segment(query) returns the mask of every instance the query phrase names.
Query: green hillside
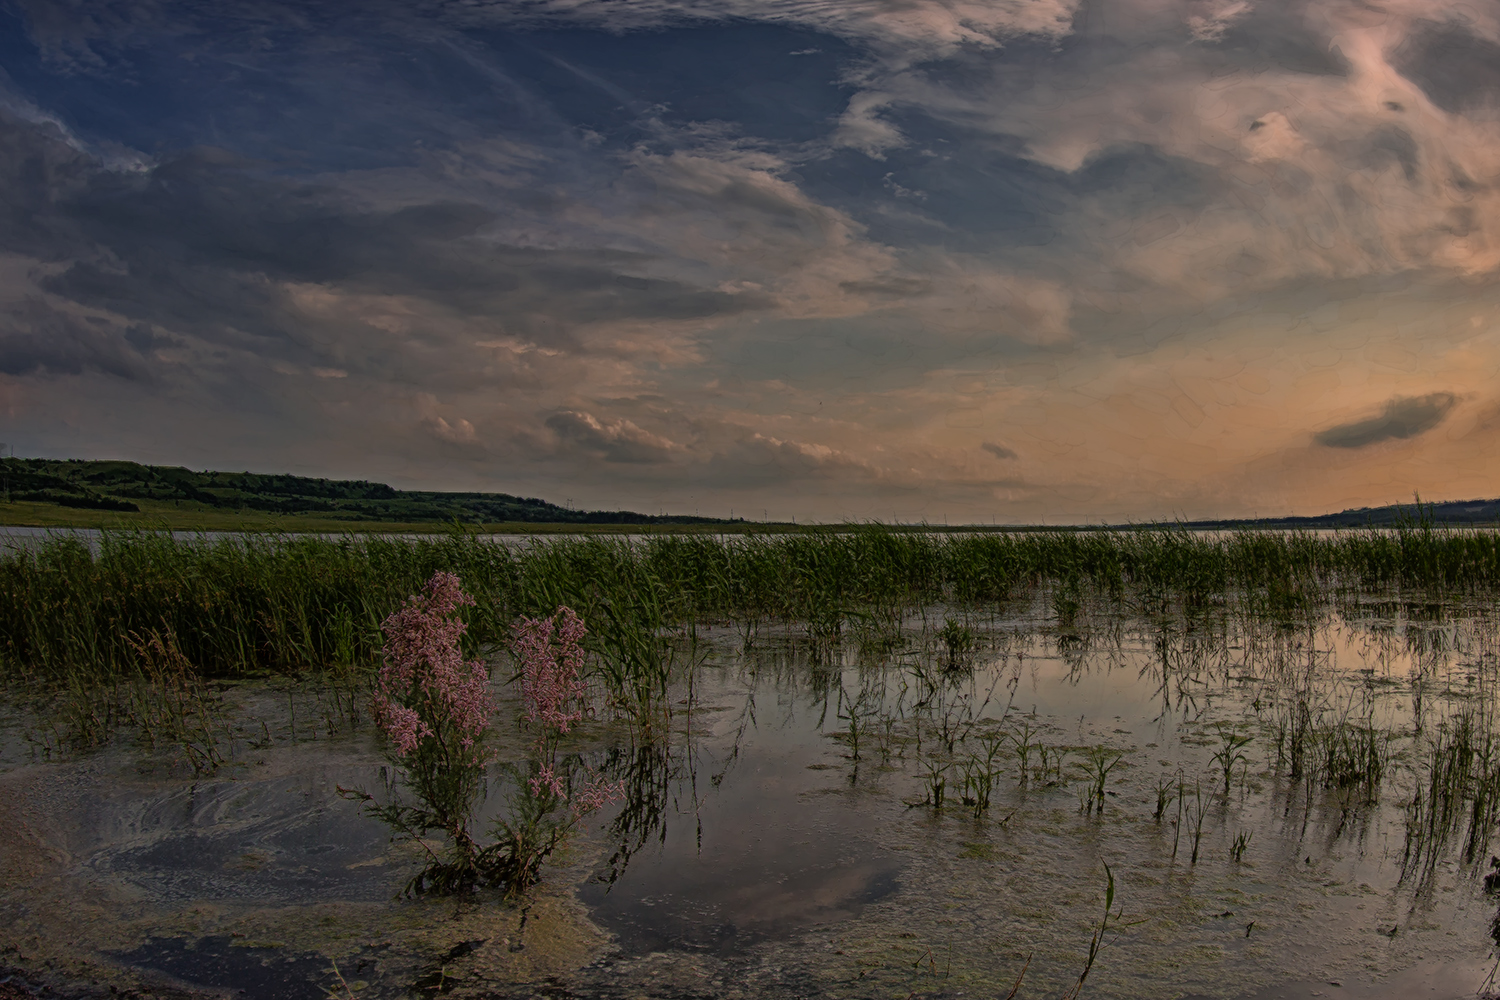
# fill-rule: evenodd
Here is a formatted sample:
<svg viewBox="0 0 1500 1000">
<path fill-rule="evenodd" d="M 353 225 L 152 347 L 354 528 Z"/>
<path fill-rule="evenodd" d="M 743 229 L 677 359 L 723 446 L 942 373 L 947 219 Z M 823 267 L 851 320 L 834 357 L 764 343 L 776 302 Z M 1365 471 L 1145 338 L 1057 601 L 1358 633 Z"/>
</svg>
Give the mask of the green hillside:
<svg viewBox="0 0 1500 1000">
<path fill-rule="evenodd" d="M 0 489 L 10 513 L 21 504 L 114 513 L 200 513 L 312 516 L 319 521 L 412 524 L 456 521 L 479 524 L 512 523 L 598 525 L 727 524 L 743 521 L 690 516 L 649 515 L 628 511 L 579 511 L 543 501 L 504 494 L 398 490 L 382 483 L 248 473 L 196 472 L 180 467 L 149 466 L 131 462 L 0 458 Z"/>
</svg>

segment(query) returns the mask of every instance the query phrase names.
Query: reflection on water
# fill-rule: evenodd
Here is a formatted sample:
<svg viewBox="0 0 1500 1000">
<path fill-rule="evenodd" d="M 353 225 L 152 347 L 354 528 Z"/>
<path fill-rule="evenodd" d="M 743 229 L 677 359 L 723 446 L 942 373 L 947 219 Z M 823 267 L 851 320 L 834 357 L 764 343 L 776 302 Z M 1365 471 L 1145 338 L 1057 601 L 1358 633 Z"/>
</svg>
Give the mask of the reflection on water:
<svg viewBox="0 0 1500 1000">
<path fill-rule="evenodd" d="M 761 748 L 742 739 L 738 747 L 746 758 L 731 786 L 733 795 L 708 794 L 682 823 L 664 824 L 651 850 L 637 850 L 622 869 L 619 856 L 579 891 L 596 919 L 616 934 L 622 947 L 634 953 L 680 948 L 728 953 L 767 939 L 787 937 L 812 925 L 832 923 L 859 911 L 864 904 L 892 893 L 898 885 L 899 861 L 859 832 L 869 817 L 840 794 L 825 802 L 821 794 L 840 783 L 824 771 L 808 771 L 803 754 Z M 625 831 L 628 844 L 641 842 L 636 830 Z"/>
<path fill-rule="evenodd" d="M 1500 748 L 1495 739 L 1500 623 L 1487 608 L 1354 600 L 1322 619 L 1261 617 L 1212 606 L 1180 614 L 1065 595 L 990 617 L 953 613 L 904 622 L 902 630 L 809 639 L 805 630 L 699 633 L 712 655 L 679 691 L 669 736 L 601 720 L 576 748 L 630 793 L 564 855 L 532 907 L 392 899 L 418 859 L 337 794 L 337 786 L 379 788 L 381 763 L 369 732 L 326 741 L 291 740 L 285 717 L 270 717 L 271 747 L 237 749 L 234 769 L 196 782 L 124 745 L 67 764 L 25 764 L 11 729 L 2 784 L 15 813 L 0 844 L 0 945 L 65 968 L 65 949 L 203 985 L 283 998 L 335 986 L 332 961 L 358 972 L 362 996 L 404 996 L 418 981 L 458 996 L 530 995 L 517 981 L 551 977 L 553 995 L 759 996 L 1006 995 L 1024 967 L 1021 997 L 1061 995 L 1076 980 L 1103 904 L 1105 863 L 1114 871 L 1122 913 L 1087 981 L 1086 996 L 1236 996 L 1279 985 L 1341 982 L 1348 996 L 1393 997 L 1421 978 L 1472 993 L 1493 963 L 1500 878 L 1486 880 L 1500 800 Z M 243 696 L 243 714 L 266 717 L 272 703 Z M 486 809 L 505 801 L 498 767 Z M 64 914 L 48 908 L 60 899 L 84 900 Z"/>
</svg>

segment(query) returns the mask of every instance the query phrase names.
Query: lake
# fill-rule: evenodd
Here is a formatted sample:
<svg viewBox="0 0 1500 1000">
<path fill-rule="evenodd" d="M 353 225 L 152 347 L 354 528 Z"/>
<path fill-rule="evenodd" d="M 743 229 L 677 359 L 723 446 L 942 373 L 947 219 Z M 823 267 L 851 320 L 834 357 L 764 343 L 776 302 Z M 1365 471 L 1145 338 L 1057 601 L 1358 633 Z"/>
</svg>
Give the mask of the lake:
<svg viewBox="0 0 1500 1000">
<path fill-rule="evenodd" d="M 346 724 L 329 692 L 286 678 L 220 684 L 226 764 L 195 777 L 180 751 L 119 738 L 92 753 L 63 753 L 34 715 L 8 709 L 0 784 L 12 805 L 0 843 L 0 961 L 109 988 L 150 982 L 247 996 L 678 997 L 1065 996 L 1079 984 L 1088 997 L 1415 996 L 1471 996 L 1493 977 L 1500 898 L 1488 891 L 1500 758 L 1494 738 L 1500 623 L 1488 603 L 1347 595 L 1321 613 L 1287 619 L 1226 606 L 1170 611 L 1146 601 L 1088 598 L 1071 607 L 1043 594 L 983 612 L 938 609 L 902 620 L 898 635 L 817 637 L 797 626 L 698 629 L 693 671 L 674 680 L 671 723 L 650 736 L 603 713 L 574 736 L 576 753 L 627 787 L 626 801 L 590 816 L 526 903 L 396 896 L 422 859 L 339 788 L 399 795 L 374 727 Z M 500 762 L 525 756 L 505 667 L 494 670 Z M 507 778 L 497 764 L 480 821 L 505 813 Z M 1113 906 L 1089 966 L 1112 878 Z"/>
</svg>

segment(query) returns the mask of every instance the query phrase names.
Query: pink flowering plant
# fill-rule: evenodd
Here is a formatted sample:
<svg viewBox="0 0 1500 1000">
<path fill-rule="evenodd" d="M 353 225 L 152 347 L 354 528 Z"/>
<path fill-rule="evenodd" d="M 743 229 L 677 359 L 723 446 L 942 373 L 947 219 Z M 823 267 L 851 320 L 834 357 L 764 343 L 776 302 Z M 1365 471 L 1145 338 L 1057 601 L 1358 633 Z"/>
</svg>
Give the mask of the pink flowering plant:
<svg viewBox="0 0 1500 1000">
<path fill-rule="evenodd" d="M 518 767 L 509 816 L 496 821 L 497 842 L 492 850 L 510 892 L 522 892 L 539 880 L 541 867 L 584 816 L 617 800 L 623 795 L 623 782 L 610 782 L 582 766 L 577 756 L 562 754 L 563 737 L 586 716 L 588 690 L 583 679 L 585 626 L 572 609 L 560 606 L 550 618 L 522 618 L 515 627 L 512 651 L 518 663 L 523 710 L 522 723 L 532 734 L 531 751 L 524 775 Z"/>
<path fill-rule="evenodd" d="M 484 791 L 486 771 L 491 755 L 485 744 L 494 705 L 490 695 L 488 670 L 480 660 L 464 660 L 460 643 L 466 628 L 459 609 L 474 604 L 455 574 L 438 571 L 423 589 L 381 624 L 385 636 L 384 663 L 376 679 L 372 717 L 388 739 L 388 755 L 419 804 L 376 806 L 371 796 L 359 791 L 348 793 L 367 802 L 372 811 L 425 847 L 424 833 L 441 830 L 449 840 L 446 858 L 429 850 L 429 865 L 408 884 L 408 890 L 449 892 L 468 889 L 485 882 L 483 853 L 469 830 L 472 813 Z"/>
<path fill-rule="evenodd" d="M 542 865 L 584 816 L 617 800 L 624 789 L 581 766 L 578 756 L 562 753 L 562 739 L 587 713 L 587 689 L 584 682 L 583 623 L 571 609 L 561 608 L 550 618 L 522 619 L 516 627 L 512 651 L 518 663 L 523 709 L 521 724 L 531 736 L 527 761 L 509 767 L 516 781 L 508 816 L 495 821 L 496 840 L 483 848 L 469 831 L 473 812 L 484 792 L 491 753 L 485 743 L 494 706 L 484 663 L 464 660 L 460 647 L 465 628 L 459 610 L 474 603 L 452 573 L 438 572 L 424 589 L 383 622 L 385 661 L 376 680 L 372 714 L 388 741 L 388 755 L 419 804 L 379 804 L 366 792 L 340 789 L 429 851 L 429 863 L 408 883 L 407 892 L 466 892 L 482 886 L 503 886 L 509 894 L 520 894 L 538 881 Z M 447 835 L 447 852 L 442 856 L 428 847 L 424 835 L 436 829 Z"/>
</svg>

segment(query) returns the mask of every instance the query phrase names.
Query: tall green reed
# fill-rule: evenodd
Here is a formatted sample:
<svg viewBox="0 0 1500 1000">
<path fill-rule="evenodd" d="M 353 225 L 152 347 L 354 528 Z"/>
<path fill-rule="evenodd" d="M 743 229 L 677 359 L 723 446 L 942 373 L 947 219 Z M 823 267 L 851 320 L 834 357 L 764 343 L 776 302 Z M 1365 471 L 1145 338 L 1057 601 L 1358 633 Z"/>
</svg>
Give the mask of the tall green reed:
<svg viewBox="0 0 1500 1000">
<path fill-rule="evenodd" d="M 477 599 L 467 618 L 466 654 L 501 646 L 514 619 L 569 605 L 588 621 L 592 659 L 616 702 L 637 708 L 662 701 L 679 651 L 704 623 L 741 623 L 748 637 L 763 625 L 783 623 L 824 641 L 854 630 L 875 635 L 898 632 L 903 615 L 941 608 L 983 607 L 1051 588 L 1053 593 L 1137 601 L 1144 610 L 1242 601 L 1280 615 L 1323 604 L 1350 588 L 1380 587 L 1406 593 L 1491 593 L 1500 588 L 1500 534 L 1414 522 L 1392 531 L 1196 533 L 1167 527 L 1120 531 L 990 534 L 944 534 L 900 531 L 879 525 L 852 525 L 794 535 L 601 537 L 577 536 L 502 544 L 463 533 L 419 538 L 246 535 L 184 539 L 149 531 L 108 531 L 94 547 L 62 533 L 0 555 L 0 677 L 32 686 L 87 689 L 133 675 L 141 661 L 128 636 L 167 629 L 205 677 L 216 678 L 340 668 L 371 673 L 380 656 L 379 623 L 436 571 L 457 572 Z"/>
</svg>

